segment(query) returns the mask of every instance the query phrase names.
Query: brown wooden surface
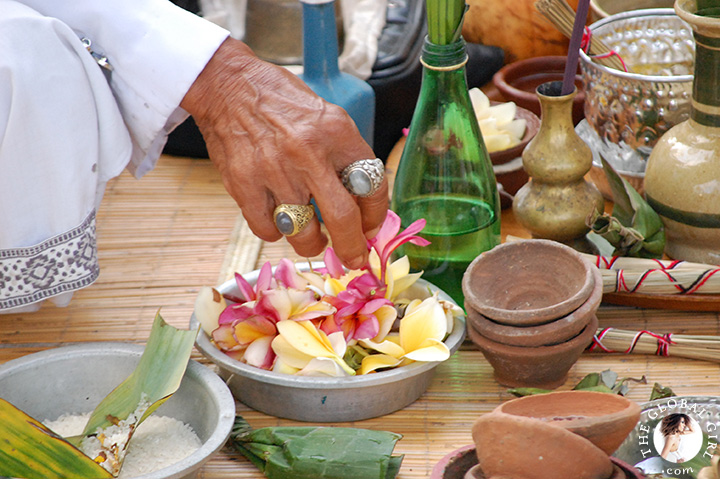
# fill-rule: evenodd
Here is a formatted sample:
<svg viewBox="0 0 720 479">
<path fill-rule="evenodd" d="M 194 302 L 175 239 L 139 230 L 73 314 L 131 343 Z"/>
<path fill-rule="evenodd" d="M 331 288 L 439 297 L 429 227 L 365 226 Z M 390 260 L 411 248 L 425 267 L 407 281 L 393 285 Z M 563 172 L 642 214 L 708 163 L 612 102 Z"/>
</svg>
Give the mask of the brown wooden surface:
<svg viewBox="0 0 720 479">
<path fill-rule="evenodd" d="M 110 182 L 98 216 L 98 234 L 101 275 L 96 284 L 77 293 L 67 309 L 47 305 L 37 313 L 0 316 L 0 363 L 48 348 L 84 341 L 125 341 L 144 343 L 158 307 L 169 322 L 179 327 L 187 326 L 197 291 L 201 286 L 217 284 L 236 223 L 238 209 L 225 192 L 218 174 L 207 160 L 163 157 L 154 171 L 139 182 L 126 174 Z M 394 431 L 403 435 L 395 451 L 405 456 L 399 478 L 424 478 L 444 455 L 471 442 L 470 428 L 475 418 L 512 396 L 492 378 L 492 370 L 479 352 L 467 342 L 458 353 L 440 366 L 428 391 L 415 403 L 402 410 L 384 417 L 345 425 Z M 653 356 L 585 353 L 572 369 L 563 389 L 569 389 L 588 373 L 611 369 L 623 377 L 647 377 L 648 385 L 631 385 L 629 397 L 639 402 L 647 401 L 653 382 L 657 381 L 683 395 L 715 395 L 719 393 L 720 367 L 715 363 Z M 603 305 L 598 313 L 601 326 L 637 330 L 646 329 L 662 333 L 720 334 L 720 318 L 717 312 L 691 312 L 641 309 Z M 199 472 L 200 479 L 263 478 L 255 467 L 226 447 Z M 268 260 L 274 263 L 283 256 L 297 258 L 285 241 L 262 245 L 256 265 Z M 254 427 L 299 424 L 294 422 L 270 417 L 238 404 L 238 411 Z M 502 218 L 503 234 L 524 235 L 506 210 Z M 192 358 L 208 364 L 196 351 Z"/>
</svg>

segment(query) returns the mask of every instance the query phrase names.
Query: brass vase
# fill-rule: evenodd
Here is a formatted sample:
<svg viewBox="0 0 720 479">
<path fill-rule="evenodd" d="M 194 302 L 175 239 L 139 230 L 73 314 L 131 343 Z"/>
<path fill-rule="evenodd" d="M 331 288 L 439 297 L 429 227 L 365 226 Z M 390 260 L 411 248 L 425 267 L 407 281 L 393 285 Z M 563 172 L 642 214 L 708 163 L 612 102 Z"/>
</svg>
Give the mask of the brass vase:
<svg viewBox="0 0 720 479">
<path fill-rule="evenodd" d="M 534 238 L 550 239 L 568 244 L 579 249 L 588 249 L 583 240 L 589 229 L 585 219 L 595 210 L 604 211 L 604 201 L 602 195 L 596 187 L 583 178 L 592 166 L 592 151 L 575 131 L 571 116 L 573 99 L 577 93 L 576 88 L 571 94 L 561 95 L 562 82 L 555 81 L 541 84 L 536 91 L 541 104 L 542 115 L 540 130 L 523 152 L 522 159 L 524 168 L 530 177 L 530 181 L 519 190 L 513 201 L 513 212 L 518 222 L 530 232 Z"/>
</svg>

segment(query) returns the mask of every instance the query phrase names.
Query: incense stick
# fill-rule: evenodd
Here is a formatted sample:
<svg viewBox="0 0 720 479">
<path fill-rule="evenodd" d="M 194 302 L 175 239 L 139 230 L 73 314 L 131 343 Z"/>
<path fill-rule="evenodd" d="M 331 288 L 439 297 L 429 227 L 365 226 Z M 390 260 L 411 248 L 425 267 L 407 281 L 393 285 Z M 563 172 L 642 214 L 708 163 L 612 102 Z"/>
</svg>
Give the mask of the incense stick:
<svg viewBox="0 0 720 479">
<path fill-rule="evenodd" d="M 572 34 L 574 25 L 575 11 L 569 6 L 565 0 L 538 0 L 535 4 L 536 9 L 552 23 L 561 33 L 570 38 Z M 625 66 L 621 60 L 615 55 L 611 55 L 600 58 L 593 58 L 593 60 L 602 65 L 622 71 L 625 71 Z M 603 42 L 597 38 L 593 38 L 589 45 L 588 50 L 591 55 L 609 55 L 613 51 Z"/>
<path fill-rule="evenodd" d="M 563 80 L 562 95 L 569 95 L 575 90 L 574 80 L 576 74 L 583 32 L 587 17 L 589 6 L 589 0 L 579 0 L 577 12 L 575 16 L 574 24 L 570 40 L 568 53 Z"/>
</svg>

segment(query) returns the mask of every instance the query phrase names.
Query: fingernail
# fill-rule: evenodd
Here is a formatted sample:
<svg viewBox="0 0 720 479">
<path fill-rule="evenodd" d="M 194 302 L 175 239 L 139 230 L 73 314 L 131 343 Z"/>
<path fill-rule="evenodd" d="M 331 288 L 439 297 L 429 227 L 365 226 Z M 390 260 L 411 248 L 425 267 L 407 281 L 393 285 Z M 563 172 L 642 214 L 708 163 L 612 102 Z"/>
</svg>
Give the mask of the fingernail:
<svg viewBox="0 0 720 479">
<path fill-rule="evenodd" d="M 365 235 L 367 239 L 371 239 L 375 237 L 379 231 L 381 226 L 379 226 L 377 227 L 372 229 L 365 232 Z"/>
<path fill-rule="evenodd" d="M 351 269 L 356 270 L 360 269 L 366 265 L 367 261 L 365 255 L 362 255 L 355 258 L 347 263 L 347 267 Z"/>
</svg>

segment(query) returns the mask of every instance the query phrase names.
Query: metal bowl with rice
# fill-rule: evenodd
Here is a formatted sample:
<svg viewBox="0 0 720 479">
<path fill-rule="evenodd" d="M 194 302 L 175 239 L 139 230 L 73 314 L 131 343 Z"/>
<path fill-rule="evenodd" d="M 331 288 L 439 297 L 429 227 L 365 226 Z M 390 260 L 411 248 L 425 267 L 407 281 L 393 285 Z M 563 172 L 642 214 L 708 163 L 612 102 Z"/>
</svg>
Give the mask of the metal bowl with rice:
<svg viewBox="0 0 720 479">
<path fill-rule="evenodd" d="M 144 350 L 143 345 L 115 342 L 84 343 L 42 351 L 10 361 L 0 367 L 0 397 L 41 422 L 54 421 L 64 415 L 73 415 L 91 412 L 110 392 L 133 372 Z M 235 418 L 235 402 L 228 388 L 216 374 L 206 367 L 194 361 L 190 361 L 178 391 L 152 415 L 173 418 L 189 426 L 199 438 L 200 447 L 186 457 L 159 469 L 137 474 L 133 479 L 190 479 L 196 477 L 200 467 L 212 457 L 227 441 Z M 137 428 L 136 437 L 143 430 L 144 423 Z M 168 445 L 167 454 L 173 454 Z M 150 463 L 146 469 L 155 469 Z"/>
</svg>

